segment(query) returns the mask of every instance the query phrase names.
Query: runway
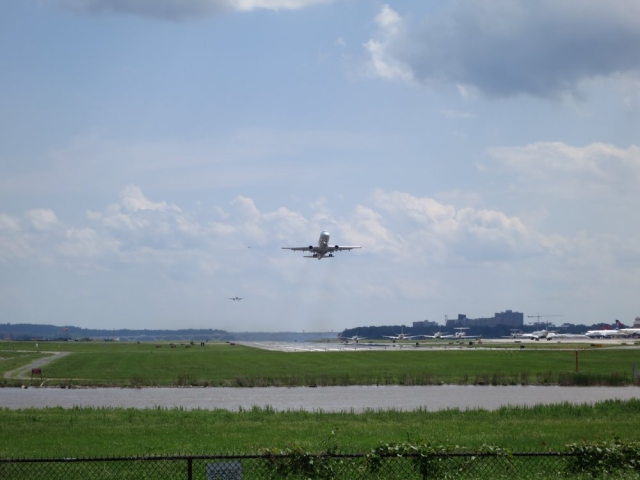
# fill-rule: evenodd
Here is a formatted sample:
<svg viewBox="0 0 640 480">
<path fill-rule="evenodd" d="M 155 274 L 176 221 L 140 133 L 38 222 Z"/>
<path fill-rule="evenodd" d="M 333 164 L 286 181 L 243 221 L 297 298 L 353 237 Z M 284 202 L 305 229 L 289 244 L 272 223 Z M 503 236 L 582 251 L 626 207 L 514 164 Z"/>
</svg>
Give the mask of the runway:
<svg viewBox="0 0 640 480">
<path fill-rule="evenodd" d="M 351 342 L 347 343 L 341 342 L 283 342 L 265 341 L 263 342 L 256 341 L 252 342 L 234 342 L 237 344 L 274 351 L 291 352 L 329 352 L 370 351 L 389 351 L 414 350 L 422 348 L 427 348 L 426 345 L 420 346 L 414 344 L 405 343 L 399 344 L 367 342 L 355 343 Z"/>
<path fill-rule="evenodd" d="M 519 349 L 530 347 L 540 350 L 548 346 L 549 349 L 557 349 L 560 343 L 569 348 L 573 345 L 601 347 L 634 348 L 640 348 L 640 345 L 634 345 L 634 339 L 594 339 L 586 338 L 556 339 L 548 340 L 544 339 L 537 340 L 521 339 L 488 339 L 457 341 L 450 340 L 422 341 L 404 341 L 395 343 L 372 340 L 367 340 L 356 343 L 352 341 L 346 342 L 331 341 L 307 342 L 288 342 L 266 341 L 236 342 L 236 344 L 273 351 L 290 352 L 348 352 L 381 351 L 398 352 L 405 351 L 456 350 L 470 350 L 498 348 L 502 350 L 506 348 Z"/>
</svg>

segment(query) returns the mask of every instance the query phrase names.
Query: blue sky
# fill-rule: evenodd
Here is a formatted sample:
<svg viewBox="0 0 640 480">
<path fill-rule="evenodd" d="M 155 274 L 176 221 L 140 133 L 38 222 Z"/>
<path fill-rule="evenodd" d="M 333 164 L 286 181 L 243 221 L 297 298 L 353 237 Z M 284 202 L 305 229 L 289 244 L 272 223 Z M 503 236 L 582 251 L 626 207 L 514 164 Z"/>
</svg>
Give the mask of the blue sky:
<svg viewBox="0 0 640 480">
<path fill-rule="evenodd" d="M 28 0 L 0 3 L 0 321 L 4 323 L 47 323 L 105 328 L 220 328 L 232 331 L 338 331 L 353 326 L 403 324 L 426 319 L 440 322 L 461 312 L 474 319 L 511 308 L 529 315 L 557 315 L 555 323 L 631 322 L 639 315 L 640 265 L 640 6 L 635 0 L 484 0 L 383 2 L 355 0 Z M 331 243 L 364 247 L 320 262 L 280 248 L 313 244 L 322 230 L 331 231 Z"/>
</svg>

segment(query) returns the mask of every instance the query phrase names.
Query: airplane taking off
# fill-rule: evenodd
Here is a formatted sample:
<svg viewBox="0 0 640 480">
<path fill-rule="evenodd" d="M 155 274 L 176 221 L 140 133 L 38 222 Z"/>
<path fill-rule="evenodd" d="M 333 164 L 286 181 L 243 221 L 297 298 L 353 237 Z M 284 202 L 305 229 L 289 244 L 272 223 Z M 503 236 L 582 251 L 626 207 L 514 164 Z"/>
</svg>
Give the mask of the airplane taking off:
<svg viewBox="0 0 640 480">
<path fill-rule="evenodd" d="M 234 301 L 238 301 L 243 299 L 243 297 L 239 297 L 235 296 L 237 297 L 229 297 L 229 299 Z"/>
<path fill-rule="evenodd" d="M 333 257 L 333 252 L 363 248 L 360 246 L 342 246 L 336 245 L 332 246 L 328 244 L 330 236 L 329 231 L 322 231 L 318 240 L 318 245 L 315 247 L 311 245 L 307 247 L 282 247 L 282 249 L 288 249 L 294 251 L 306 251 L 313 254 L 311 255 L 305 255 L 304 258 L 316 258 L 319 260 L 326 256 L 327 258 Z"/>
<path fill-rule="evenodd" d="M 361 340 L 363 340 L 367 338 L 368 337 L 362 337 L 355 335 L 356 336 L 348 337 L 340 337 L 340 340 L 343 342 L 347 343 L 350 341 L 357 343 Z"/>
<path fill-rule="evenodd" d="M 512 334 L 508 337 L 504 337 L 502 338 L 524 339 L 528 339 L 537 341 L 542 338 L 546 338 L 549 333 L 546 329 L 535 331 L 531 333 L 523 333 L 521 329 L 512 330 Z"/>
<path fill-rule="evenodd" d="M 545 329 L 541 330 L 540 330 L 529 333 L 525 333 L 521 334 L 519 338 L 529 339 L 537 341 L 537 340 L 546 338 L 549 332 Z"/>
</svg>

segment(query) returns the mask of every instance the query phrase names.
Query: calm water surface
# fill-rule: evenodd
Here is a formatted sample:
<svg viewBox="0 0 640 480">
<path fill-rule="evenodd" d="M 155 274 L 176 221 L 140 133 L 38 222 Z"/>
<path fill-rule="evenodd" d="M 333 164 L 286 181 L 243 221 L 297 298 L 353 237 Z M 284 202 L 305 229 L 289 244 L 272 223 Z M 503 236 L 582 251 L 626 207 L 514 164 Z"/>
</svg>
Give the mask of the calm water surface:
<svg viewBox="0 0 640 480">
<path fill-rule="evenodd" d="M 74 406 L 93 407 L 119 407 L 144 409 L 156 407 L 194 409 L 223 409 L 234 411 L 255 406 L 264 407 L 269 406 L 277 410 L 320 410 L 328 412 L 394 409 L 408 411 L 420 408 L 431 411 L 435 411 L 449 408 L 469 409 L 480 408 L 491 410 L 507 405 L 529 405 L 568 402 L 577 404 L 598 402 L 609 399 L 625 399 L 640 398 L 640 387 L 563 387 L 515 386 L 500 387 L 480 386 L 351 386 L 347 387 L 247 388 L 151 388 L 133 389 L 99 388 L 62 389 L 54 388 L 0 388 L 0 408 L 14 409 L 56 407 L 70 408 Z"/>
</svg>

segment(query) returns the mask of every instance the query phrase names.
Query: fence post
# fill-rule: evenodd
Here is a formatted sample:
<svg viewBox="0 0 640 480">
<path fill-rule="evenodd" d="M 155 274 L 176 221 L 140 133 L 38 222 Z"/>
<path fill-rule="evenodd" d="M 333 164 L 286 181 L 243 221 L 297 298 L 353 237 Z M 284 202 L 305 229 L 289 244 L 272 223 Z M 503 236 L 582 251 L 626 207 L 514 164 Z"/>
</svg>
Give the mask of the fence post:
<svg viewBox="0 0 640 480">
<path fill-rule="evenodd" d="M 193 466 L 193 461 L 192 457 L 188 457 L 187 462 L 187 478 L 188 480 L 192 480 L 193 476 L 192 474 L 194 473 L 192 472 Z"/>
</svg>

